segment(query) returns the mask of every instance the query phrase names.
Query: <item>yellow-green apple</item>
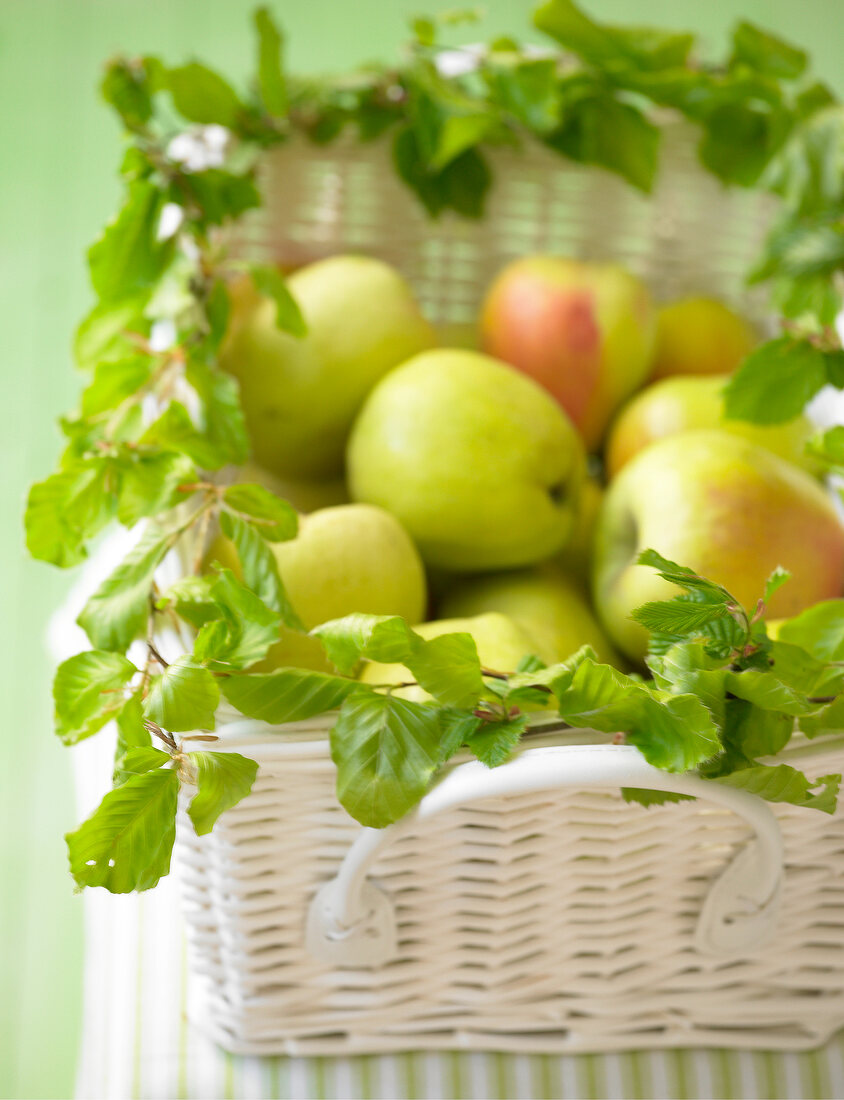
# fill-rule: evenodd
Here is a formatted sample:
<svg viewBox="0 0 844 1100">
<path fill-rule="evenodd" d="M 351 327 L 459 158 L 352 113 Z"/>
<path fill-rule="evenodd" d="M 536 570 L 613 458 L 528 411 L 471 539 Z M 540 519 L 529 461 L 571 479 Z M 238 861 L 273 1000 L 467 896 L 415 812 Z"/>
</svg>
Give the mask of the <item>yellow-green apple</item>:
<svg viewBox="0 0 844 1100">
<path fill-rule="evenodd" d="M 489 570 L 532 563 L 550 556 L 563 545 L 571 533 L 585 465 L 582 443 L 565 413 L 540 386 L 514 369 L 476 351 L 440 349 L 418 355 L 388 374 L 372 391 L 355 423 L 346 457 L 351 498 L 379 505 L 397 515 L 415 541 L 425 562 L 433 566 L 460 572 Z"/>
<path fill-rule="evenodd" d="M 249 462 L 234 470 L 233 479 L 235 483 L 255 483 L 261 485 L 288 502 L 299 512 L 306 513 L 333 506 L 348 503 L 349 497 L 344 477 L 336 477 L 328 480 L 318 481 L 299 479 L 289 477 L 281 478 L 255 463 Z"/>
<path fill-rule="evenodd" d="M 413 542 L 397 520 L 383 509 L 363 504 L 350 504 L 322 509 L 301 518 L 297 538 L 271 545 L 290 601 L 307 629 L 354 612 L 378 615 L 400 615 L 413 624 L 424 617 L 426 606 L 426 584 L 423 566 Z M 332 670 L 319 640 L 282 627 L 280 639 L 256 668 L 266 670 L 287 666 Z M 214 542 L 206 558 L 210 563 L 216 560 L 240 573 L 232 543 L 221 537 Z"/>
<path fill-rule="evenodd" d="M 511 364 L 538 381 L 558 400 L 582 435 L 589 450 L 596 450 L 614 410 L 645 381 L 651 366 L 655 328 L 655 312 L 647 287 L 618 264 L 584 262 L 552 256 L 536 256 L 517 260 L 503 269 L 488 291 L 481 312 L 482 347 L 487 352 Z"/>
<path fill-rule="evenodd" d="M 438 611 L 446 617 L 483 615 L 494 611 L 508 616 L 536 640 L 535 654 L 548 664 L 565 660 L 583 645 L 591 645 L 601 661 L 617 664 L 618 657 L 576 584 L 562 576 L 555 568 L 545 565 L 535 569 L 504 572 L 473 577 L 457 584 L 439 604 Z"/>
<path fill-rule="evenodd" d="M 816 465 L 805 452 L 805 444 L 814 432 L 813 424 L 803 415 L 785 424 L 764 426 L 742 421 L 725 419 L 722 392 L 729 376 L 713 376 L 679 376 L 662 379 L 634 396 L 622 409 L 611 427 L 606 450 L 606 467 L 609 477 L 614 477 L 634 455 L 657 439 L 695 429 L 719 428 L 742 437 L 814 472 Z"/>
<path fill-rule="evenodd" d="M 584 481 L 571 537 L 553 561 L 565 575 L 573 580 L 584 590 L 588 590 L 591 574 L 594 536 L 604 491 L 600 481 L 595 476 L 588 476 Z"/>
<path fill-rule="evenodd" d="M 656 344 L 654 355 L 652 377 L 656 379 L 673 375 L 731 374 L 758 342 L 756 334 L 748 322 L 720 301 L 705 297 L 691 297 L 666 305 L 658 310 Z"/>
<path fill-rule="evenodd" d="M 501 672 L 513 672 L 523 657 L 536 654 L 538 641 L 507 615 L 493 612 L 472 616 L 428 621 L 413 628 L 426 640 L 450 633 L 469 633 L 475 641 L 482 667 Z M 359 679 L 370 684 L 386 685 L 401 684 L 414 679 L 404 664 L 368 662 L 362 668 Z M 431 697 L 418 685 L 397 690 L 396 694 L 420 702 L 428 701 Z"/>
<path fill-rule="evenodd" d="M 276 302 L 258 293 L 252 281 L 244 278 L 231 288 L 232 319 L 220 352 L 220 364 L 239 380 L 243 408 L 257 461 L 278 476 L 311 479 L 331 478 L 341 474 L 344 448 L 353 419 L 370 389 L 390 368 L 436 342 L 432 327 L 424 320 L 406 282 L 392 267 L 376 259 L 359 256 L 336 256 L 298 269 L 287 282 L 303 313 L 309 331 L 299 339 L 276 328 Z"/>
<path fill-rule="evenodd" d="M 779 565 L 792 572 L 791 579 L 772 597 L 771 617 L 790 617 L 819 600 L 841 595 L 844 579 L 844 532 L 830 497 L 813 477 L 770 451 L 721 430 L 702 430 L 666 437 L 640 452 L 609 486 L 601 511 L 595 545 L 594 601 L 609 636 L 630 658 L 641 658 L 646 651 L 646 630 L 629 618 L 632 611 L 646 601 L 673 598 L 680 590 L 635 560 L 642 549 L 650 548 L 726 587 L 745 607 L 754 608 L 769 574 Z"/>
</svg>

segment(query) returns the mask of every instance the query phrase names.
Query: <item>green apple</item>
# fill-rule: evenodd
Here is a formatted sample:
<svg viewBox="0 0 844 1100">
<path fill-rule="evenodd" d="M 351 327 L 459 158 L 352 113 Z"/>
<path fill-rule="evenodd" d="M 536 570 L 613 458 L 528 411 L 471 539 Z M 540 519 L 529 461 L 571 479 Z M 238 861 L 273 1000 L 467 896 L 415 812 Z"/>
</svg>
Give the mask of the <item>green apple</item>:
<svg viewBox="0 0 844 1100">
<path fill-rule="evenodd" d="M 789 617 L 820 600 L 841 595 L 844 578 L 844 533 L 831 499 L 815 479 L 801 469 L 749 441 L 720 430 L 701 430 L 664 438 L 637 454 L 609 486 L 601 511 L 595 545 L 594 602 L 610 638 L 632 659 L 644 656 L 647 641 L 646 630 L 630 619 L 631 612 L 646 601 L 673 598 L 680 590 L 660 578 L 653 569 L 635 564 L 639 552 L 648 547 L 726 587 L 745 607 L 752 609 L 763 591 L 766 578 L 779 565 L 790 571 L 793 577 L 774 595 L 770 611 L 773 617 Z"/>
<path fill-rule="evenodd" d="M 589 450 L 596 450 L 614 410 L 648 377 L 653 352 L 656 313 L 645 285 L 618 264 L 584 262 L 552 256 L 534 256 L 517 260 L 503 269 L 489 289 L 481 311 L 482 349 L 522 370 L 546 388 L 557 399 L 581 433 Z"/>
<path fill-rule="evenodd" d="M 675 375 L 720 375 L 732 373 L 758 342 L 757 336 L 750 324 L 721 301 L 705 297 L 691 297 L 667 304 L 658 310 L 656 339 L 651 376 L 655 379 Z"/>
<path fill-rule="evenodd" d="M 618 664 L 618 657 L 576 584 L 562 576 L 554 567 L 544 566 L 535 569 L 498 573 L 469 578 L 460 583 L 440 602 L 438 610 L 446 617 L 479 615 L 496 611 L 507 616 L 536 640 L 537 647 L 534 651 L 545 663 L 550 664 L 565 660 L 583 645 L 591 645 L 601 661 Z"/>
<path fill-rule="evenodd" d="M 606 469 L 611 478 L 638 452 L 656 440 L 674 434 L 696 429 L 719 428 L 742 437 L 814 472 L 817 465 L 805 454 L 805 444 L 814 432 L 813 424 L 803 415 L 785 424 L 763 426 L 742 421 L 725 419 L 722 392 L 729 376 L 679 376 L 663 379 L 639 393 L 623 408 L 612 426 L 606 450 Z"/>
<path fill-rule="evenodd" d="M 537 640 L 507 615 L 492 612 L 473 616 L 430 621 L 414 627 L 415 631 L 427 640 L 449 633 L 469 633 L 475 641 L 482 667 L 501 672 L 513 672 L 523 657 L 536 654 Z M 369 684 L 388 685 L 399 684 L 413 680 L 413 676 L 405 666 L 397 663 L 366 662 L 358 679 Z M 395 692 L 403 697 L 420 702 L 428 701 L 431 697 L 419 686 L 411 686 Z"/>
<path fill-rule="evenodd" d="M 256 483 L 272 491 L 275 495 L 288 502 L 299 512 L 308 513 L 321 509 L 350 502 L 344 476 L 322 481 L 315 481 L 291 478 L 280 478 L 255 463 L 249 462 L 235 471 L 233 483 Z"/>
<path fill-rule="evenodd" d="M 426 584 L 424 570 L 415 546 L 397 519 L 381 509 L 366 504 L 350 504 L 322 509 L 301 518 L 298 536 L 290 541 L 271 544 L 288 597 L 307 629 L 354 612 L 378 615 L 399 615 L 414 624 L 424 617 L 426 606 Z M 287 666 L 333 671 L 319 640 L 282 627 L 280 641 L 272 647 L 266 659 L 255 667 L 266 671 Z M 217 538 L 206 558 L 238 570 L 234 548 L 225 538 Z"/>
<path fill-rule="evenodd" d="M 232 319 L 220 353 L 221 365 L 238 379 L 245 416 L 257 461 L 277 476 L 310 479 L 332 478 L 341 475 L 345 442 L 355 416 L 370 389 L 390 368 L 435 343 L 435 334 L 421 314 L 407 283 L 394 268 L 378 260 L 361 256 L 338 256 L 303 267 L 288 278 L 288 286 L 300 306 L 309 330 L 301 340 L 280 331 L 275 325 L 276 303 L 259 294 L 248 279 L 232 286 Z"/>
<path fill-rule="evenodd" d="M 571 534 L 585 466 L 582 444 L 573 426 L 556 402 L 531 379 L 483 354 L 467 350 L 441 349 L 420 354 L 390 373 L 372 391 L 354 425 L 347 454 L 351 498 L 382 506 L 400 518 L 430 566 L 461 572 L 521 566 L 546 558 L 562 547 Z"/>
<path fill-rule="evenodd" d="M 561 551 L 553 559 L 553 563 L 582 590 L 588 592 L 590 583 L 595 531 L 604 491 L 601 483 L 596 477 L 588 476 L 584 482 L 576 514 L 572 535 Z"/>
</svg>

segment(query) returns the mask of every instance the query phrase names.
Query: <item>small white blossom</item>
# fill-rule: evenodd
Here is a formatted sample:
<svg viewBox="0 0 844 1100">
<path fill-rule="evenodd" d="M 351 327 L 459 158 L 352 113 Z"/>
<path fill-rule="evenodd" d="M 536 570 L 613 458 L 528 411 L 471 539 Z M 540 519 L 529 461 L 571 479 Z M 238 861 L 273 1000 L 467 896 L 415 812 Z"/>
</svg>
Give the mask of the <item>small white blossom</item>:
<svg viewBox="0 0 844 1100">
<path fill-rule="evenodd" d="M 199 171 L 221 166 L 224 162 L 227 148 L 231 133 L 227 128 L 216 124 L 212 124 L 193 128 L 172 138 L 167 147 L 167 155 L 169 159 L 182 165 L 186 171 Z"/>
<path fill-rule="evenodd" d="M 177 333 L 175 324 L 172 319 L 167 318 L 157 320 L 152 324 L 149 340 L 149 344 L 152 351 L 159 352 L 166 351 L 176 343 Z"/>
<path fill-rule="evenodd" d="M 156 236 L 157 241 L 164 241 L 173 237 L 181 226 L 184 218 L 184 212 L 181 206 L 175 203 L 166 203 L 161 210 Z"/>
<path fill-rule="evenodd" d="M 459 49 L 442 50 L 435 55 L 434 62 L 438 73 L 445 78 L 462 76 L 477 70 L 486 51 L 486 47 L 482 44 L 471 44 Z"/>
</svg>

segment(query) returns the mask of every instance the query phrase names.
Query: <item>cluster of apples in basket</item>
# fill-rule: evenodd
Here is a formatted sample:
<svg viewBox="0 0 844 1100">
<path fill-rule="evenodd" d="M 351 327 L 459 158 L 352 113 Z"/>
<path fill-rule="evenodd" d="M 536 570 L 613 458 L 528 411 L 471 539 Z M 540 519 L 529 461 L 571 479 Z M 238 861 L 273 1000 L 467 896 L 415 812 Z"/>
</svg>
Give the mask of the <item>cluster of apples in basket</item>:
<svg viewBox="0 0 844 1100">
<path fill-rule="evenodd" d="M 816 601 L 841 594 L 844 571 L 844 532 L 804 450 L 812 426 L 804 419 L 770 428 L 724 419 L 721 392 L 725 381 L 756 342 L 749 324 L 719 301 L 696 297 L 656 307 L 643 283 L 621 267 L 546 256 L 520 259 L 500 270 L 488 290 L 476 326 L 432 326 L 425 320 L 405 280 L 390 265 L 364 256 L 336 256 L 299 269 L 288 280 L 309 328 L 303 339 L 287 335 L 274 325 L 276 305 L 245 280 L 232 288 L 233 310 L 221 362 L 238 380 L 258 468 L 242 470 L 242 480 L 262 481 L 304 513 L 297 539 L 273 545 L 290 599 L 307 628 L 354 612 L 404 616 L 425 638 L 461 629 L 474 635 L 483 665 L 508 671 L 529 652 L 551 664 L 589 643 L 604 662 L 640 662 L 648 639 L 629 613 L 644 602 L 677 594 L 650 569 L 635 563 L 639 550 L 649 547 L 725 585 L 740 601 L 752 607 L 776 565 L 790 569 L 793 578 L 775 595 L 771 617 L 792 615 Z M 319 640 L 285 630 L 263 665 L 329 669 Z M 374 683 L 399 682 L 402 669 L 369 665 L 361 675 Z M 208 557 L 236 568 L 232 549 L 219 537 Z"/>
</svg>

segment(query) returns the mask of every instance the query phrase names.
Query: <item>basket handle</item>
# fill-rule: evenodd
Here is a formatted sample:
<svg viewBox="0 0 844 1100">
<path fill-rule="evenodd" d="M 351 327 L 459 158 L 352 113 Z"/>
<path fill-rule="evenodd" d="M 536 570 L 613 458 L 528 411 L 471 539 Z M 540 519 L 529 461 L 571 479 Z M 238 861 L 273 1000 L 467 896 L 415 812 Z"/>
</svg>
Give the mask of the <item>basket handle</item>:
<svg viewBox="0 0 844 1100">
<path fill-rule="evenodd" d="M 752 827 L 756 836 L 743 846 L 712 886 L 702 906 L 694 939 L 698 952 L 733 956 L 758 947 L 772 934 L 777 916 L 783 865 L 783 846 L 778 821 L 765 802 L 752 794 L 688 774 L 670 774 L 649 765 L 635 747 L 610 745 L 565 746 L 526 749 L 510 762 L 490 770 L 475 760 L 453 768 L 404 819 L 384 829 L 364 828 L 350 847 L 335 878 L 324 884 L 313 899 L 307 918 L 306 947 L 313 956 L 335 966 L 378 966 L 397 955 L 397 935 L 393 903 L 387 894 L 366 878 L 377 857 L 398 838 L 441 812 L 491 798 L 571 787 L 611 789 L 627 786 L 684 794 L 701 798 L 729 808 Z"/>
</svg>

